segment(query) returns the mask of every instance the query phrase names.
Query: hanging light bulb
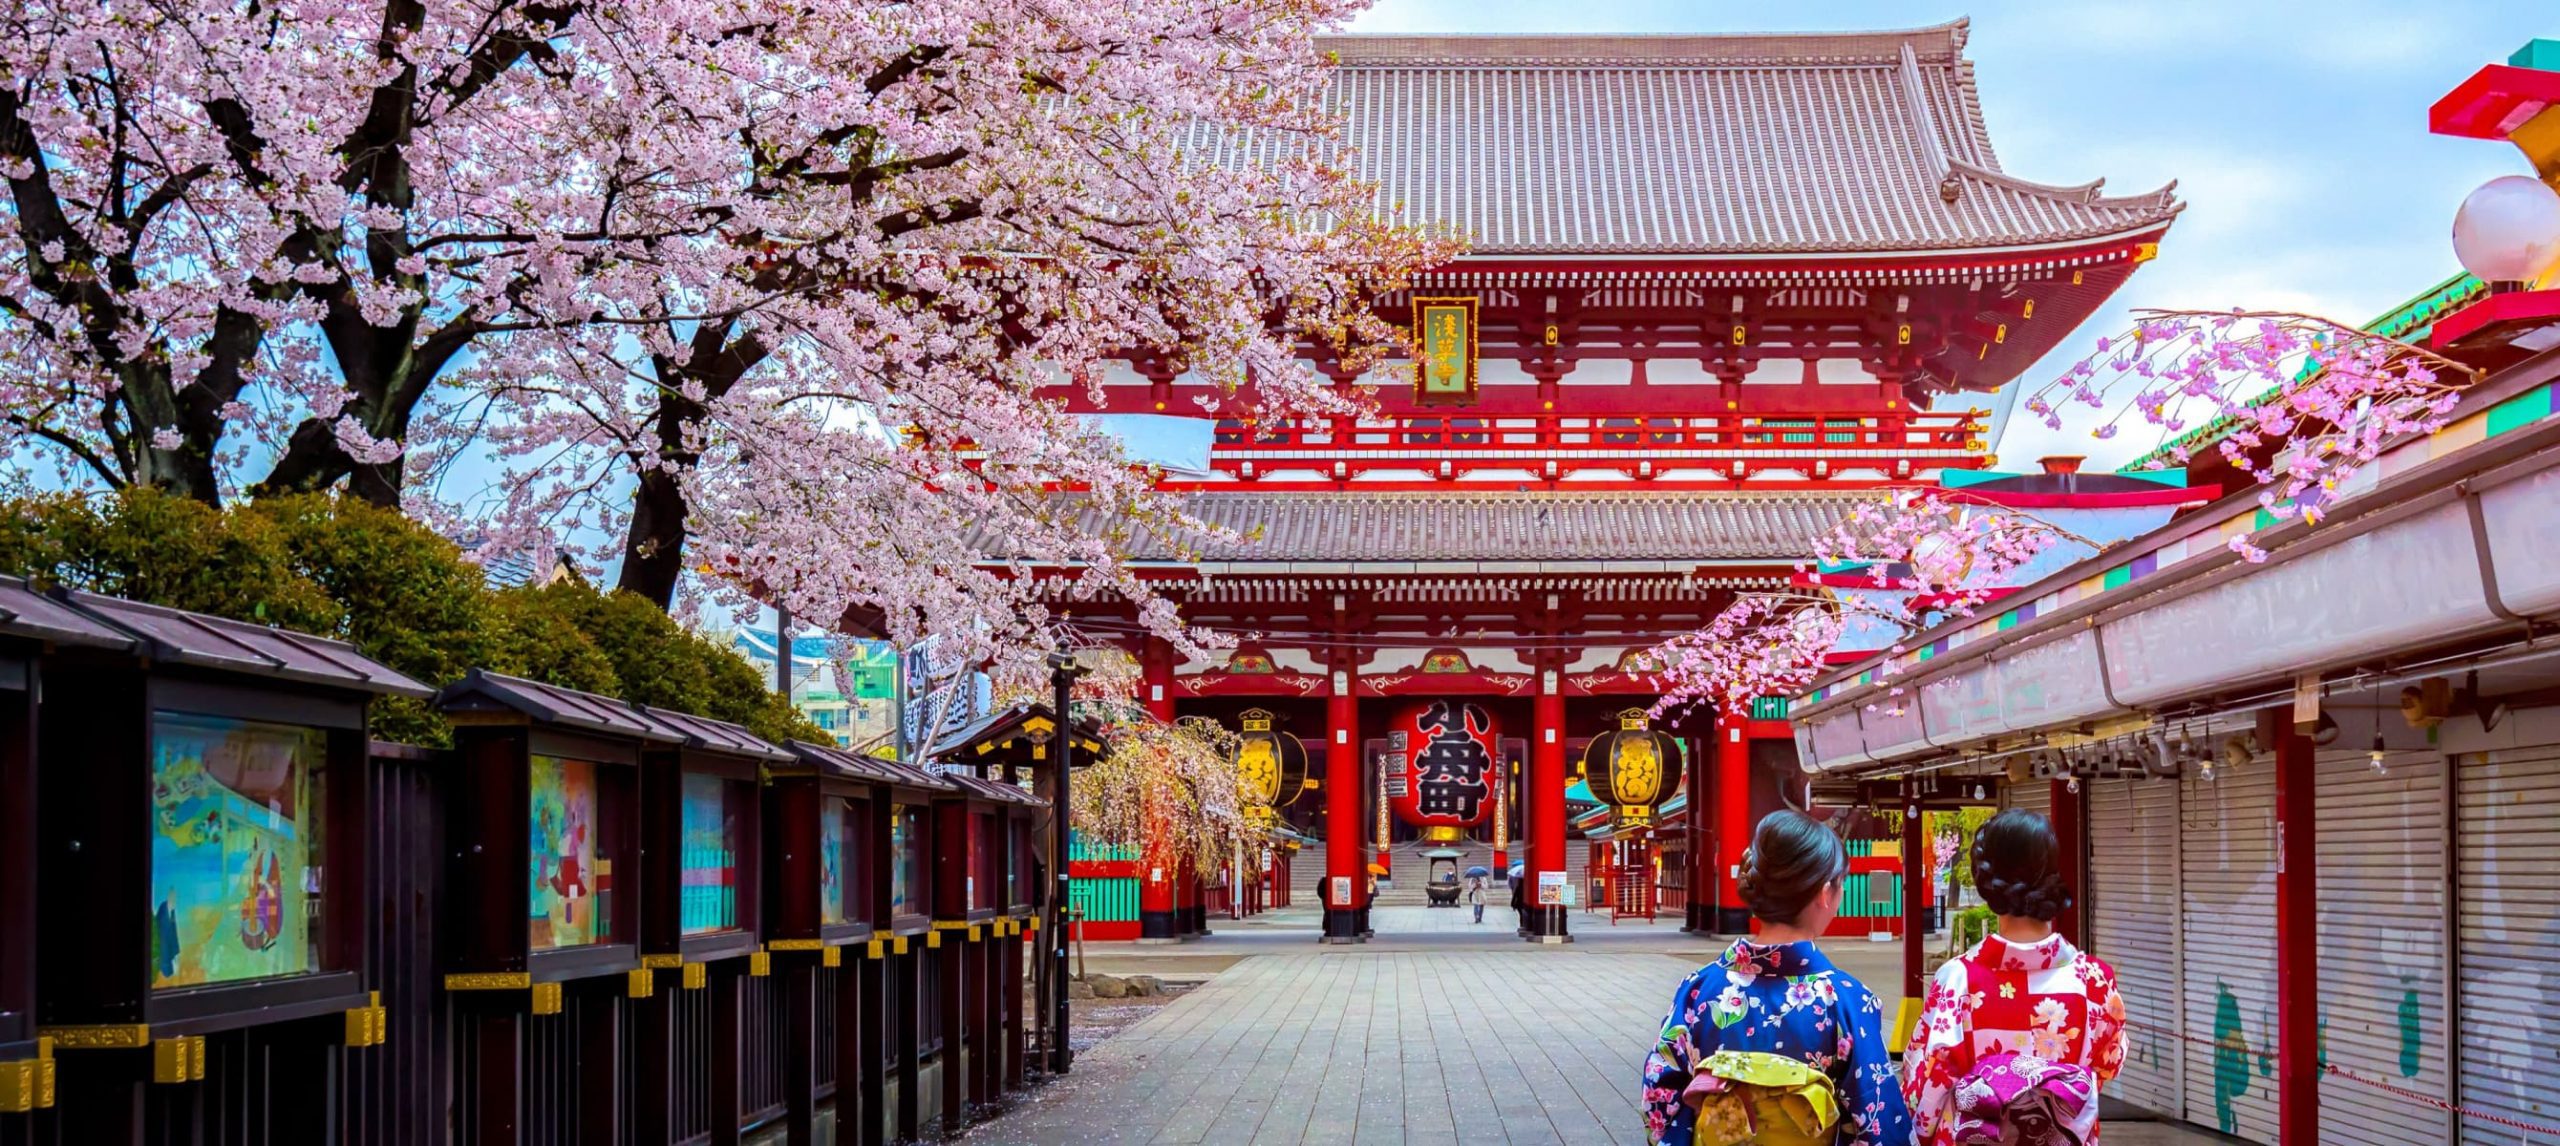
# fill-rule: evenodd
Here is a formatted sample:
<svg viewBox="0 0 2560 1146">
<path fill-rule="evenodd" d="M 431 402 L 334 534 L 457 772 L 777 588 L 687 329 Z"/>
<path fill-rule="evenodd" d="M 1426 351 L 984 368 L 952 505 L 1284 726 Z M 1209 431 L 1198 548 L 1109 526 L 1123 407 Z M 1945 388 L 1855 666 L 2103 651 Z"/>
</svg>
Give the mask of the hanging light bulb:
<svg viewBox="0 0 2560 1146">
<path fill-rule="evenodd" d="M 2380 689 L 2377 681 L 2373 699 L 2374 729 L 2368 756 L 2371 769 L 2377 776 L 2387 773 L 2386 752 L 2382 729 L 2382 709 L 2380 705 Z"/>
<path fill-rule="evenodd" d="M 2078 777 L 2075 775 L 2067 778 L 2066 783 L 2066 788 L 2067 792 L 2077 795 L 2080 790 L 2080 782 Z"/>
</svg>

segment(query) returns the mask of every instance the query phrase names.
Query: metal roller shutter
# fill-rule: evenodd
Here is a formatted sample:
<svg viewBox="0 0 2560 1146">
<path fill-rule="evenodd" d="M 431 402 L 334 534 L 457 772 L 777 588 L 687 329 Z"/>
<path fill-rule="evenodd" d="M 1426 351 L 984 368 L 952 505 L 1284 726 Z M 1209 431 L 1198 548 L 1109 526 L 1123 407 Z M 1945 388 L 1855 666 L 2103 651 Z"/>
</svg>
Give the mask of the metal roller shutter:
<svg viewBox="0 0 2560 1146">
<path fill-rule="evenodd" d="M 2560 1088 L 2550 1051 L 2560 1027 L 2551 1007 L 2560 996 L 2560 746 L 2543 745 L 2460 756 L 2457 770 L 2459 946 L 2461 1104 L 2470 1108 L 2542 1125 L 2560 1124 Z M 2518 1142 L 2519 1132 L 2484 1120 L 2464 1118 L 2464 1140 L 2491 1143 Z"/>
<path fill-rule="evenodd" d="M 2183 1080 L 2188 1118 L 2252 1142 L 2274 1143 L 2278 1130 L 2275 1077 L 2275 946 L 2274 761 L 2264 754 L 2242 769 L 2223 768 L 2214 782 L 2192 775 L 2181 781 L 2180 843 L 2182 960 Z"/>
<path fill-rule="evenodd" d="M 2023 809 L 2051 816 L 2051 781 L 2042 779 L 2031 779 L 2024 781 L 2010 783 L 2004 786 L 2004 801 L 2006 807 Z"/>
<path fill-rule="evenodd" d="M 2321 752 L 2317 759 L 2318 974 L 2325 1063 L 2364 1078 L 2446 1099 L 2447 1095 L 2444 1016 L 2447 963 L 2442 959 L 2446 902 L 2444 819 L 2445 763 L 2432 751 L 2387 754 L 2385 773 L 2374 773 L 2367 752 Z M 2443 1113 L 2332 1073 L 2321 1080 L 2321 1142 L 2388 1145 L 2442 1140 L 2448 1128 Z"/>
<path fill-rule="evenodd" d="M 2083 782 L 2090 819 L 2090 901 L 2088 950 L 2114 968 L 2128 1010 L 2127 1055 L 2122 1073 L 2106 1087 L 2106 1095 L 2171 1117 L 2183 1116 L 2178 1045 L 2171 1036 L 2177 1029 L 2179 974 L 2177 785 L 2160 780 L 2094 780 Z"/>
</svg>

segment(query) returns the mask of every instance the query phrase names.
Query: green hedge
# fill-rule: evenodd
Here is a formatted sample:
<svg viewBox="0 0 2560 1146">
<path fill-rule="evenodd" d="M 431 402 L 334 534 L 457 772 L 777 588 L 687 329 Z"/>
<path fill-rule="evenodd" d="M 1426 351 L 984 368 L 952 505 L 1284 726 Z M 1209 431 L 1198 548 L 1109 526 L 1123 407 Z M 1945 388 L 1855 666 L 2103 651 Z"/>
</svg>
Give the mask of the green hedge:
<svg viewBox="0 0 2560 1146">
<path fill-rule="evenodd" d="M 108 495 L 45 494 L 0 501 L 0 572 L 63 586 L 332 636 L 425 683 L 442 685 L 477 667 L 738 723 L 769 739 L 829 739 L 769 687 L 755 668 L 720 644 L 686 629 L 642 597 L 566 582 L 493 591 L 456 545 L 398 513 L 327 495 L 268 497 L 222 509 L 148 489 Z M 449 744 L 449 729 L 425 704 L 392 698 L 375 706 L 375 734 L 385 739 L 432 746 Z"/>
</svg>

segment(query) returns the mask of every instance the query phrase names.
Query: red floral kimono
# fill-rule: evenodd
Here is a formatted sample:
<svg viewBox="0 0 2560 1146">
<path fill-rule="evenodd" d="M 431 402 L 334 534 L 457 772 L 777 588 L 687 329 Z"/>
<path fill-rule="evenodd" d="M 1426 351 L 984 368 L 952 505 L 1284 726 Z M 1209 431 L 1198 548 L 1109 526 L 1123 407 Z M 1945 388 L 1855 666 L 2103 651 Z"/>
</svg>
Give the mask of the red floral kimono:
<svg viewBox="0 0 2560 1146">
<path fill-rule="evenodd" d="M 1961 958 L 1941 966 L 1929 988 L 1922 1015 L 1903 1060 L 1903 1084 L 1920 1146 L 1953 1146 L 1956 1088 L 1981 1056 L 2013 1052 L 2090 1069 L 2102 1083 L 2118 1074 L 2124 1058 L 2122 1035 L 2125 1011 L 2110 966 L 2074 948 L 2056 933 L 2033 945 L 2014 944 L 1991 935 Z M 1975 991 L 1966 963 L 1977 964 L 1984 989 Z"/>
</svg>

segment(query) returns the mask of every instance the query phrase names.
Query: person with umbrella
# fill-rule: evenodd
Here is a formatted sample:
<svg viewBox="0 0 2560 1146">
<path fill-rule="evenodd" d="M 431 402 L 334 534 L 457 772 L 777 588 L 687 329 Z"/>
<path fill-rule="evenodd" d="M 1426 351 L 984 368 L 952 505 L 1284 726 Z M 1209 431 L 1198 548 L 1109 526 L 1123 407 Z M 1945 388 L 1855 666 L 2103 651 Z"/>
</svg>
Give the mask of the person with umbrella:
<svg viewBox="0 0 2560 1146">
<path fill-rule="evenodd" d="M 1473 923 L 1482 924 L 1486 897 L 1486 882 L 1490 874 L 1489 869 L 1481 864 L 1468 868 L 1466 874 L 1466 898 L 1473 910 Z"/>
</svg>

